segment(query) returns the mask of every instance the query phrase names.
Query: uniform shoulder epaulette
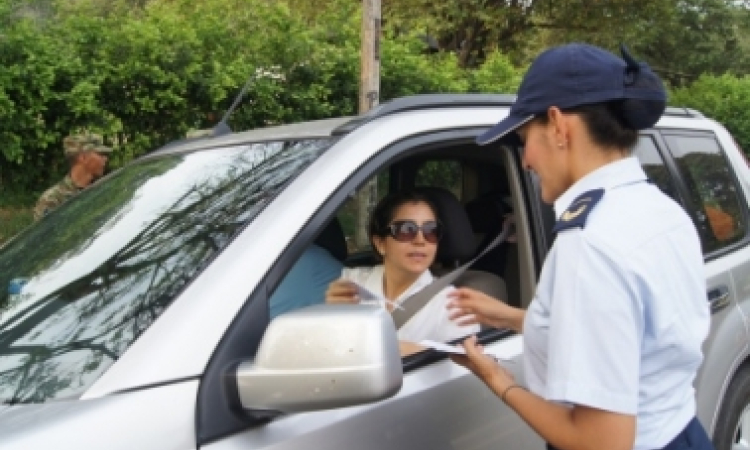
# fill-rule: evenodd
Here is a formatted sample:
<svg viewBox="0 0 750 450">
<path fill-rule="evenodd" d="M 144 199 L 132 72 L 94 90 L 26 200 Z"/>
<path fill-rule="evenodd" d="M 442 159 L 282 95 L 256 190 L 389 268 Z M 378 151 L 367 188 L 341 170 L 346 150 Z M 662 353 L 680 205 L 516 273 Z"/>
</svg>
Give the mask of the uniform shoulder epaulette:
<svg viewBox="0 0 750 450">
<path fill-rule="evenodd" d="M 584 193 L 577 197 L 560 217 L 556 223 L 553 232 L 556 233 L 569 229 L 576 228 L 584 228 L 589 214 L 595 205 L 600 201 L 604 194 L 605 189 L 599 188 Z"/>
</svg>

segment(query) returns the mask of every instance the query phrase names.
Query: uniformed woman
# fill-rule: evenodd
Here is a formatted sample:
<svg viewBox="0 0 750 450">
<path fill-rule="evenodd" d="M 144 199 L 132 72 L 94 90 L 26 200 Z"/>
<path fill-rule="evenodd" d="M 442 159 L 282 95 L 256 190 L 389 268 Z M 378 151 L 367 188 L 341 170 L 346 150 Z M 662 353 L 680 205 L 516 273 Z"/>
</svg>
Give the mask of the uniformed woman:
<svg viewBox="0 0 750 450">
<path fill-rule="evenodd" d="M 697 419 L 693 382 L 702 360 L 701 345 L 709 330 L 710 315 L 706 300 L 701 246 L 695 227 L 683 209 L 648 181 L 637 158 L 631 154 L 640 130 L 654 126 L 666 107 L 666 94 L 660 79 L 643 63 L 636 62 L 623 48 L 623 59 L 595 46 L 573 44 L 549 49 L 537 57 L 524 77 L 510 115 L 477 139 L 482 145 L 508 138 L 521 139 L 523 166 L 539 177 L 542 200 L 554 205 L 556 239 L 544 263 L 533 301 L 525 312 L 468 289 L 456 290 L 451 306 L 459 309 L 454 319 L 461 323 L 477 322 L 496 327 L 508 327 L 523 333 L 525 388 L 481 349 L 474 337 L 463 342 L 468 356 L 453 359 L 475 373 L 548 443 L 548 447 L 564 450 L 594 449 L 599 450 L 710 449 L 711 443 Z"/>
</svg>

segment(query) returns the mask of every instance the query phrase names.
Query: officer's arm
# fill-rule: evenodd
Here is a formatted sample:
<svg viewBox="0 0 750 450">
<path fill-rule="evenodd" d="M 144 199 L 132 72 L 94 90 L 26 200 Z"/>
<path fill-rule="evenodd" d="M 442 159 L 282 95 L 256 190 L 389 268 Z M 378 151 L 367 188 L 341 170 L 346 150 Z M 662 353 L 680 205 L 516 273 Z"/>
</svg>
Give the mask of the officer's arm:
<svg viewBox="0 0 750 450">
<path fill-rule="evenodd" d="M 553 446 L 561 450 L 596 450 L 600 449 L 621 450 L 630 450 L 634 446 L 636 431 L 636 417 L 578 405 L 571 408 L 547 401 L 532 393 L 522 389 L 512 389 L 505 394 L 505 402 L 512 408 L 542 437 Z"/>
</svg>

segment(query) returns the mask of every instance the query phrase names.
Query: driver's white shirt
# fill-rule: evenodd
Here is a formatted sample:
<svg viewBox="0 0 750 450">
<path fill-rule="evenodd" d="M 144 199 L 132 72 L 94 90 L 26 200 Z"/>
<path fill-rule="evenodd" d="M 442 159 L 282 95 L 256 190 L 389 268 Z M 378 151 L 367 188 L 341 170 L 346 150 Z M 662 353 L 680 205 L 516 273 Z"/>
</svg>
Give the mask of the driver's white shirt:
<svg viewBox="0 0 750 450">
<path fill-rule="evenodd" d="M 450 341 L 479 332 L 479 325 L 459 326 L 449 319 L 449 312 L 447 308 L 448 299 L 448 293 L 456 288 L 449 286 L 442 290 L 436 295 L 405 323 L 398 331 L 398 338 L 405 341 L 416 342 L 423 340 L 431 340 L 443 342 Z M 382 265 L 371 267 L 344 268 L 341 277 L 359 284 L 380 297 L 386 298 L 383 289 L 383 282 L 384 270 Z M 424 288 L 435 279 L 428 269 L 411 286 L 394 301 L 396 306 L 413 294 Z"/>
</svg>

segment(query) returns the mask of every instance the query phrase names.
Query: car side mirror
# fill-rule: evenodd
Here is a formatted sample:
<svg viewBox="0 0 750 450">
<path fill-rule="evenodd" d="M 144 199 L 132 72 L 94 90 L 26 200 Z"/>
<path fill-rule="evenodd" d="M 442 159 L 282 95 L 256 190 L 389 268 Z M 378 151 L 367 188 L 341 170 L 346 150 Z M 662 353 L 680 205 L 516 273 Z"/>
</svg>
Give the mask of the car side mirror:
<svg viewBox="0 0 750 450">
<path fill-rule="evenodd" d="M 241 363 L 236 370 L 236 386 L 242 408 L 251 412 L 300 412 L 342 407 L 377 401 L 395 395 L 401 388 L 403 375 L 396 330 L 390 314 L 381 307 L 361 305 L 316 305 L 285 314 L 272 321 L 262 339 L 255 361 Z"/>
</svg>

